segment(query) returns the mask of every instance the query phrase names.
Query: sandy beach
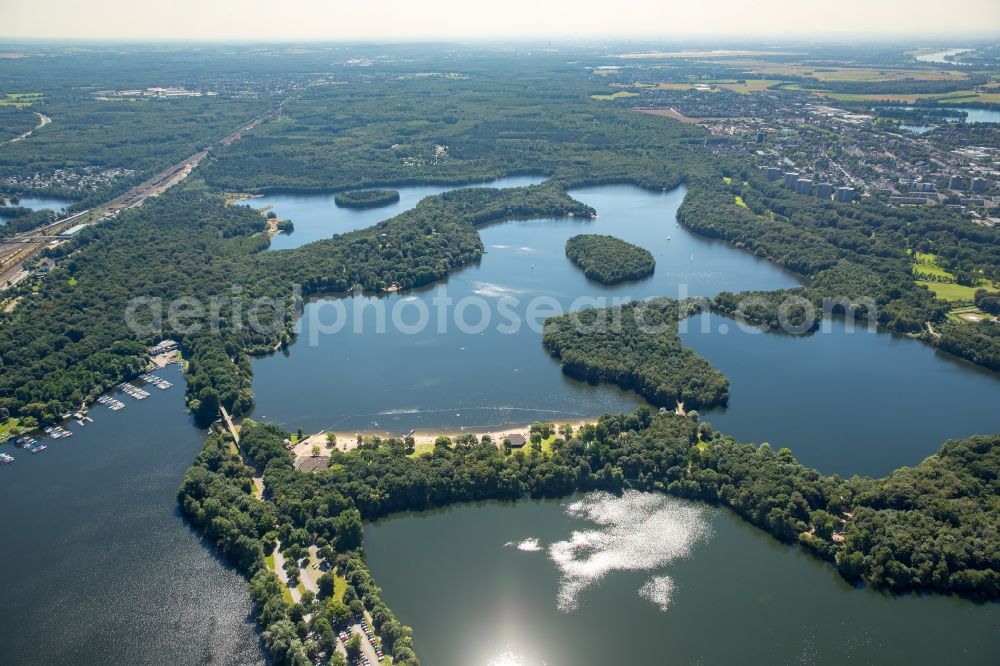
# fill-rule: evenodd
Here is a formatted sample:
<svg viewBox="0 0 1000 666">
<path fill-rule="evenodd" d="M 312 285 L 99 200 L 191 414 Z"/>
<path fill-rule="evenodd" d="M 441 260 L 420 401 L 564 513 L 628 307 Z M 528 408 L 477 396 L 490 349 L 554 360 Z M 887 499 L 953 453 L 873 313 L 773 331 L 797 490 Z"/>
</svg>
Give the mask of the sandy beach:
<svg viewBox="0 0 1000 666">
<path fill-rule="evenodd" d="M 528 439 L 531 424 L 520 424 L 488 429 L 460 429 L 418 430 L 412 433 L 416 447 L 432 445 L 439 436 L 455 437 L 465 434 L 473 434 L 479 439 L 488 434 L 499 447 L 505 437 L 514 434 L 520 434 Z M 334 431 L 337 450 L 348 451 L 357 448 L 357 438 L 359 434 L 365 438 L 377 436 L 387 439 L 393 437 L 402 438 L 408 433 L 387 431 L 365 430 L 361 431 Z M 308 436 L 296 443 L 292 451 L 297 458 L 312 457 L 312 446 L 319 446 L 321 456 L 329 454 L 327 431 L 323 431 Z M 571 425 L 575 431 L 584 425 L 597 423 L 597 417 L 587 419 L 552 421 L 556 431 L 566 424 Z"/>
</svg>

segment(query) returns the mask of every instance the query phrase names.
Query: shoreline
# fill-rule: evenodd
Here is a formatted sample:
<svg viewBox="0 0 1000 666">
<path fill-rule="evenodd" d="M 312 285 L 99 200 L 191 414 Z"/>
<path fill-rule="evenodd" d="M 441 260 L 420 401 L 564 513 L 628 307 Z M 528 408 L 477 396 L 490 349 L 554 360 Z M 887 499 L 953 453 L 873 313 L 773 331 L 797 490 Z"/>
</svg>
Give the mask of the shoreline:
<svg viewBox="0 0 1000 666">
<path fill-rule="evenodd" d="M 358 435 L 365 439 L 377 436 L 384 439 L 395 438 L 402 439 L 412 432 L 416 448 L 432 446 L 438 437 L 443 436 L 452 438 L 462 435 L 474 434 L 479 441 L 485 435 L 489 435 L 497 446 L 501 446 L 504 438 L 511 435 L 520 434 L 528 441 L 530 432 L 530 424 L 511 424 L 493 427 L 464 429 L 460 427 L 444 428 L 439 429 L 425 428 L 399 433 L 383 430 L 370 430 L 347 431 L 324 430 L 304 436 L 289 449 L 297 459 L 313 459 L 312 446 L 320 446 L 320 458 L 328 454 L 333 450 L 328 447 L 327 434 L 332 432 L 336 438 L 336 450 L 343 452 L 356 449 Z M 565 425 L 571 425 L 575 431 L 585 425 L 597 425 L 599 416 L 589 418 L 567 419 L 540 422 L 552 424 L 556 432 Z"/>
</svg>

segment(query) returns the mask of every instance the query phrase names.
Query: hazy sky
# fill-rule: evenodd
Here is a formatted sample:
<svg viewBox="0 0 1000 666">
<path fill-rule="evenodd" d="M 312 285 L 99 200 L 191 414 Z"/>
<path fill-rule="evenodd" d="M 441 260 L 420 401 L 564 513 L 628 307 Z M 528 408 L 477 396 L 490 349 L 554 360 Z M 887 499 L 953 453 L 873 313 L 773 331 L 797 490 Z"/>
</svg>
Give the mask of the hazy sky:
<svg viewBox="0 0 1000 666">
<path fill-rule="evenodd" d="M 942 35 L 959 33 L 1000 34 L 1000 0 L 733 0 L 454 0 L 157 0 L 0 0 L 0 35 L 7 37 L 105 38 L 131 39 L 332 40 L 389 39 L 393 40 L 502 38 L 736 36 L 825 35 L 849 33 L 877 36 Z"/>
</svg>

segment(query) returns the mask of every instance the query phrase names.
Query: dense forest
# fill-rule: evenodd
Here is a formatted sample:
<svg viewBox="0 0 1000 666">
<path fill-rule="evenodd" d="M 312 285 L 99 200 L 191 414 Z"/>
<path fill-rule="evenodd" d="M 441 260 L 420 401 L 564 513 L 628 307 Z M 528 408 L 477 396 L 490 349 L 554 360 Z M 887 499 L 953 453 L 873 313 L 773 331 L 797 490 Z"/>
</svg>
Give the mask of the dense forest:
<svg viewBox="0 0 1000 666">
<path fill-rule="evenodd" d="M 546 350 L 559 359 L 566 374 L 582 381 L 613 383 L 624 389 L 636 391 L 654 405 L 674 407 L 677 402 L 689 409 L 709 407 L 727 403 L 729 381 L 706 360 L 682 344 L 677 332 L 678 322 L 698 309 L 696 304 L 659 298 L 606 309 L 592 308 L 546 320 L 543 333 L 543 344 Z"/>
<path fill-rule="evenodd" d="M 329 467 L 311 474 L 295 471 L 282 441 L 289 434 L 274 426 L 245 422 L 240 438 L 245 463 L 227 444 L 226 435 L 212 434 L 177 494 L 184 512 L 251 581 L 264 640 L 277 664 L 303 664 L 303 656 L 315 657 L 328 648 L 334 630 L 367 608 L 379 633 L 398 663 L 417 664 L 409 631 L 386 608 L 360 557 L 360 522 L 406 510 L 423 510 L 466 501 L 566 496 L 576 491 L 633 489 L 668 493 L 724 506 L 781 541 L 794 544 L 832 563 L 844 577 L 895 591 L 954 592 L 980 599 L 1000 598 L 1000 553 L 996 531 L 1000 528 L 1000 436 L 979 436 L 946 443 L 938 454 L 880 480 L 826 476 L 797 462 L 789 450 L 741 444 L 692 418 L 653 412 L 644 407 L 631 414 L 609 415 L 574 432 L 563 430 L 548 454 L 535 447 L 510 453 L 474 438 L 440 438 L 431 451 L 413 456 L 411 441 L 373 438 L 351 452 L 332 451 Z M 279 541 L 293 562 L 315 544 L 331 568 L 347 578 L 348 588 L 342 601 L 322 594 L 296 605 L 285 602 L 276 576 L 266 568 L 265 557 Z M 263 474 L 266 491 L 263 499 L 254 498 L 251 481 L 254 472 Z"/>
<path fill-rule="evenodd" d="M 0 144 L 7 142 L 33 129 L 39 122 L 38 118 L 29 108 L 12 105 L 0 105 Z"/>
<path fill-rule="evenodd" d="M 608 235 L 582 234 L 567 239 L 565 249 L 567 257 L 574 263 L 582 268 L 587 277 L 603 284 L 610 285 L 626 281 L 641 279 L 653 274 L 655 267 L 655 260 L 649 251 Z"/>
<path fill-rule="evenodd" d="M 356 190 L 338 193 L 334 196 L 336 206 L 351 208 L 366 208 L 383 206 L 398 202 L 400 197 L 398 190 L 384 189 L 375 189 L 371 190 Z"/>
</svg>

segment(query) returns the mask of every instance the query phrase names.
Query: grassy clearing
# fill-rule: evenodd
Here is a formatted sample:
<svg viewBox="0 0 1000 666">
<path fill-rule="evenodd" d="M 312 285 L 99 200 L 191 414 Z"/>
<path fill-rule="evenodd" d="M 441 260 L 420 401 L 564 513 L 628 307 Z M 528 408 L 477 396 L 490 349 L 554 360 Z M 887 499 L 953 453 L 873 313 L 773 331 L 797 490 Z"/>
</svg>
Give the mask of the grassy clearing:
<svg viewBox="0 0 1000 666">
<path fill-rule="evenodd" d="M 409 457 L 414 458 L 432 452 L 435 444 L 427 442 L 429 443 L 419 443 L 415 445 L 413 453 L 409 454 Z"/>
<path fill-rule="evenodd" d="M 951 302 L 960 301 L 972 301 L 976 290 L 983 287 L 972 287 L 950 283 L 944 283 L 929 281 L 917 280 L 916 284 L 927 287 L 940 299 Z"/>
<path fill-rule="evenodd" d="M 342 601 L 347 587 L 347 583 L 345 578 L 335 571 L 333 571 L 334 579 L 334 598 L 338 600 Z"/>
<path fill-rule="evenodd" d="M 591 95 L 591 98 L 595 100 L 606 101 L 638 96 L 638 93 L 627 91 L 618 91 L 612 94 L 596 95 Z"/>
<path fill-rule="evenodd" d="M 913 274 L 920 276 L 928 276 L 939 277 L 945 279 L 954 280 L 955 276 L 939 266 L 935 264 L 922 264 L 918 263 L 913 266 Z"/>
<path fill-rule="evenodd" d="M 0 424 L 0 442 L 2 442 L 9 438 L 20 434 L 19 424 L 19 420 L 15 418 L 9 418 L 8 420 Z"/>
</svg>

